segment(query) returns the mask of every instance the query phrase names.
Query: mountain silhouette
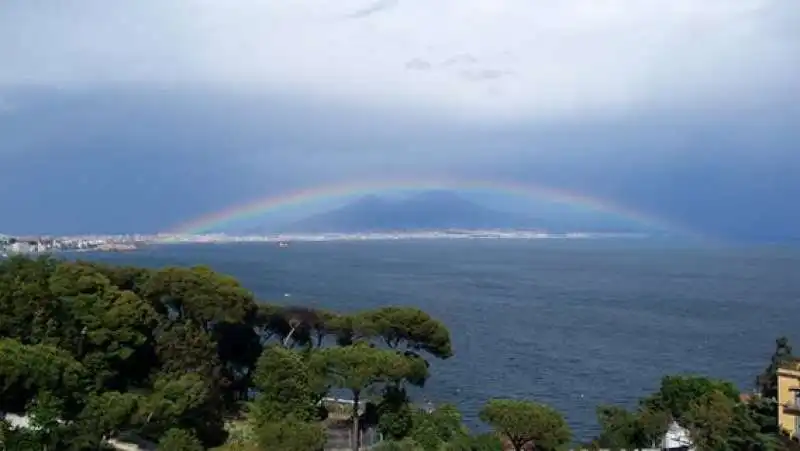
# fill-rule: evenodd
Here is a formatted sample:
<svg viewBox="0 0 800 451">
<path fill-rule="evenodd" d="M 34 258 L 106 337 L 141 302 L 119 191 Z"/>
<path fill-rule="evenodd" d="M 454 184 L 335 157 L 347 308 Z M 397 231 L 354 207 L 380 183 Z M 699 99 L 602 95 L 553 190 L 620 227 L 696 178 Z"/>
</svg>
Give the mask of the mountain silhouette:
<svg viewBox="0 0 800 451">
<path fill-rule="evenodd" d="M 497 211 L 472 202 L 453 192 L 442 190 L 435 190 L 420 193 L 404 199 L 387 199 L 372 195 L 366 196 L 337 209 L 314 215 L 282 227 L 280 231 L 286 233 L 345 233 L 455 229 L 534 228 L 535 224 L 534 219 L 513 213 Z"/>
</svg>

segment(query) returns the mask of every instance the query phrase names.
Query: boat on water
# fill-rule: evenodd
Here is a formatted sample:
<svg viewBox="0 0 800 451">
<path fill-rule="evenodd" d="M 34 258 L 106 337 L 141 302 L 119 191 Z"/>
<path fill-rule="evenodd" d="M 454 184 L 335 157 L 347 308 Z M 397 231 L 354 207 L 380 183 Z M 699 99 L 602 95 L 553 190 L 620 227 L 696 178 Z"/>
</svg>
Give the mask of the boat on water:
<svg viewBox="0 0 800 451">
<path fill-rule="evenodd" d="M 284 248 L 289 246 L 288 242 L 284 242 L 282 241 L 278 243 L 278 245 L 279 247 Z"/>
</svg>

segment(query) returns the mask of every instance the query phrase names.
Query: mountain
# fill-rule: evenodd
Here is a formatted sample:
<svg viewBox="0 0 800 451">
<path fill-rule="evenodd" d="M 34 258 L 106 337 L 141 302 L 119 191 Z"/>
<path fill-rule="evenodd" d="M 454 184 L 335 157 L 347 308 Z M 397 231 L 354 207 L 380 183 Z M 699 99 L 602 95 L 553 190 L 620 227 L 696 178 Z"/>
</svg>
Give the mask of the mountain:
<svg viewBox="0 0 800 451">
<path fill-rule="evenodd" d="M 450 229 L 532 228 L 536 228 L 536 221 L 532 218 L 512 213 L 497 211 L 469 201 L 450 191 L 437 190 L 423 192 L 401 200 L 387 199 L 375 196 L 366 196 L 340 208 L 311 216 L 281 228 L 280 232 L 291 233 L 318 233 L 331 232 L 344 233 Z"/>
</svg>

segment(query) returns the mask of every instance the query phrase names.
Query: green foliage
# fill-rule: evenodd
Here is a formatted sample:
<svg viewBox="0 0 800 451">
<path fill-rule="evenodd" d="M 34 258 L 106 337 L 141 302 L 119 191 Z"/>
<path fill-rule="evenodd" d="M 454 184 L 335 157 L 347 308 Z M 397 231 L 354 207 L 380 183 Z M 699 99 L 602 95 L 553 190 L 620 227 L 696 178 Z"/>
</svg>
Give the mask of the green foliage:
<svg viewBox="0 0 800 451">
<path fill-rule="evenodd" d="M 252 294 L 241 286 L 234 278 L 213 272 L 209 267 L 196 266 L 191 268 L 172 267 L 157 271 L 150 276 L 142 289 L 144 296 L 161 312 L 178 320 L 188 320 L 209 331 L 219 322 L 243 322 L 255 315 L 256 307 Z"/>
<path fill-rule="evenodd" d="M 672 419 L 682 423 L 686 414 L 690 409 L 695 401 L 717 392 L 734 402 L 739 401 L 739 390 L 731 383 L 726 381 L 711 379 L 705 377 L 676 375 L 677 376 L 666 376 L 662 379 L 659 391 L 642 401 L 642 406 L 648 410 L 668 413 Z"/>
<path fill-rule="evenodd" d="M 200 441 L 190 432 L 186 430 L 173 428 L 167 431 L 165 435 L 159 440 L 157 451 L 203 451 L 203 447 Z"/>
<path fill-rule="evenodd" d="M 633 448 L 645 448 L 650 447 L 661 438 L 666 431 L 669 423 L 669 415 L 664 412 L 642 409 L 632 412 L 617 406 L 599 406 L 597 410 L 598 422 L 602 431 L 595 444 L 602 448 L 618 449 Z"/>
<path fill-rule="evenodd" d="M 64 403 L 59 399 L 48 392 L 43 391 L 38 394 L 30 403 L 26 409 L 31 421 L 31 427 L 28 432 L 35 442 L 41 445 L 44 450 L 56 450 L 65 447 L 69 434 L 69 429 L 60 419 L 64 410 Z"/>
<path fill-rule="evenodd" d="M 183 321 L 169 324 L 165 326 L 163 331 L 158 335 L 155 352 L 161 365 L 160 372 L 164 375 L 192 373 L 200 374 L 210 378 L 216 373 L 220 371 L 221 364 L 216 352 L 216 344 L 208 333 L 201 326 L 189 321 Z"/>
<path fill-rule="evenodd" d="M 690 408 L 685 418 L 686 427 L 690 430 L 692 439 L 698 450 L 729 451 L 746 449 L 769 450 L 777 449 L 777 443 L 774 437 L 761 433 L 759 425 L 747 407 L 741 403 L 733 401 L 727 396 L 720 392 L 713 392 L 696 400 Z"/>
<path fill-rule="evenodd" d="M 365 321 L 363 327 L 367 329 L 373 334 L 382 338 L 389 347 L 396 348 L 403 344 L 409 349 L 425 351 L 435 357 L 445 359 L 453 355 L 449 331 L 442 323 L 434 319 L 421 310 L 411 307 L 387 307 L 366 313 L 362 316 Z"/>
<path fill-rule="evenodd" d="M 445 445 L 444 449 L 447 451 L 503 451 L 504 449 L 502 441 L 494 434 L 481 434 L 476 436 L 462 435 Z"/>
<path fill-rule="evenodd" d="M 768 398 L 757 397 L 747 402 L 745 406 L 749 413 L 749 415 L 758 426 L 760 432 L 764 434 L 776 435 L 780 435 L 780 431 L 776 420 L 779 410 L 779 406 L 776 400 Z"/>
<path fill-rule="evenodd" d="M 294 351 L 272 344 L 265 349 L 258 361 L 254 378 L 255 388 L 260 392 L 251 406 L 251 419 L 258 425 L 291 417 L 298 421 L 310 421 L 314 420 L 318 410 L 315 404 L 316 397 L 311 385 L 310 368 L 307 362 L 302 355 Z"/>
<path fill-rule="evenodd" d="M 361 400 L 361 394 L 366 390 L 375 386 L 401 380 L 417 372 L 414 362 L 402 354 L 395 351 L 376 348 L 362 342 L 349 346 L 324 349 L 311 357 L 319 362 L 314 364 L 317 368 L 324 367 L 324 371 L 331 386 L 350 390 L 354 398 L 352 418 L 354 435 L 360 440 L 358 407 Z M 359 447 L 361 443 L 356 443 L 355 448 Z"/>
<path fill-rule="evenodd" d="M 49 392 L 73 405 L 86 395 L 88 387 L 86 369 L 66 351 L 47 345 L 24 345 L 13 339 L 0 339 L 0 411 L 22 412 L 27 404 L 41 391 Z"/>
<path fill-rule="evenodd" d="M 463 436 L 467 436 L 468 432 L 462 423 L 460 413 L 455 406 L 445 404 L 430 413 L 422 410 L 417 410 L 413 415 L 413 425 L 410 437 L 419 447 L 419 449 L 426 451 L 438 451 L 448 443 L 459 441 Z"/>
<path fill-rule="evenodd" d="M 49 290 L 48 281 L 58 265 L 57 260 L 47 257 L 29 259 L 22 256 L 16 256 L 0 261 L 0 336 L 17 338 L 24 344 L 35 344 L 47 340 L 50 335 L 59 333 L 58 305 Z"/>
<path fill-rule="evenodd" d="M 312 451 L 322 449 L 325 441 L 320 401 L 333 388 L 350 390 L 357 405 L 370 394 L 383 394 L 363 415 L 353 406 L 349 414 L 356 432 L 362 419 L 391 439 L 381 446 L 384 450 L 495 451 L 502 449 L 501 435 L 518 448 L 531 441 L 538 450 L 556 450 L 570 441 L 570 432 L 561 414 L 547 406 L 526 401 L 492 400 L 479 414 L 497 433 L 471 437 L 455 407 L 445 405 L 430 413 L 413 408 L 406 390 L 409 384 L 423 386 L 430 370 L 424 354 L 445 360 L 453 355 L 449 332 L 443 324 L 416 308 L 390 307 L 347 315 L 304 307 L 256 304 L 251 293 L 229 276 L 218 274 L 206 267 L 149 269 L 40 258 L 14 257 L 0 261 L 0 411 L 28 415 L 33 428 L 12 429 L 0 420 L 0 449 L 24 451 L 81 451 L 102 449 L 104 440 L 135 434 L 160 444 L 158 448 L 172 451 L 204 449 L 222 444 L 227 436 L 223 418 L 241 418 L 242 406 L 247 405 L 247 433 L 234 434 L 239 444 L 231 443 L 227 450 Z M 776 340 L 776 352 L 758 381 L 763 397 L 748 404 L 739 403 L 735 386 L 727 382 L 692 376 L 666 376 L 657 392 L 643 400 L 634 412 L 612 406 L 597 409 L 602 432 L 593 444 L 608 447 L 650 447 L 673 419 L 689 429 L 699 451 L 780 450 L 775 422 L 778 405 L 766 398 L 776 395 L 776 369 L 795 362 L 787 339 Z"/>
<path fill-rule="evenodd" d="M 746 403 L 740 401 L 738 390 L 729 382 L 696 376 L 668 376 L 663 379 L 659 391 L 641 401 L 639 410 L 634 412 L 611 406 L 598 409 L 598 418 L 602 431 L 599 437 L 593 442 L 594 446 L 609 448 L 625 448 L 648 447 L 661 438 L 671 420 L 688 429 L 697 449 L 701 451 L 758 450 L 768 451 L 786 448 L 779 433 L 776 422 L 778 407 L 773 399 L 758 397 Z M 776 368 L 791 360 L 791 350 L 786 339 L 778 339 L 777 350 L 765 374 L 774 374 Z M 770 377 L 761 377 L 762 382 L 769 383 Z"/>
<path fill-rule="evenodd" d="M 228 411 L 236 410 L 238 401 L 246 397 L 250 374 L 260 353 L 258 336 L 254 330 L 257 308 L 251 292 L 245 289 L 232 277 L 215 273 L 207 267 L 197 266 L 190 268 L 167 268 L 153 272 L 141 286 L 142 295 L 162 317 L 162 323 L 166 323 L 167 337 L 159 337 L 158 352 L 162 363 L 172 362 L 168 371 L 196 371 L 205 373 L 216 385 L 225 386 L 219 394 Z M 192 346 L 180 345 L 183 339 Z"/>
<path fill-rule="evenodd" d="M 323 448 L 325 441 L 325 437 L 321 425 L 307 422 L 299 421 L 289 418 L 289 419 L 266 422 L 259 425 L 255 430 L 259 446 L 262 451 L 317 451 Z"/>
<path fill-rule="evenodd" d="M 362 342 L 351 346 L 330 348 L 321 351 L 314 356 L 322 360 L 331 385 L 341 388 L 349 389 L 354 393 L 360 393 L 366 389 L 377 384 L 390 382 L 403 379 L 417 370 L 416 365 L 402 354 L 395 351 L 376 348 Z"/>
<path fill-rule="evenodd" d="M 375 451 L 418 451 L 422 448 L 417 443 L 410 439 L 405 439 L 403 440 L 388 440 L 381 443 L 375 448 Z"/>
<path fill-rule="evenodd" d="M 206 443 L 222 443 L 228 434 L 224 430 L 221 412 L 222 408 L 205 378 L 200 375 L 190 373 L 177 378 L 173 376 L 161 378 L 155 381 L 152 393 L 141 399 L 136 417 L 143 435 L 148 438 L 155 439 L 162 436 L 169 429 L 175 427 L 193 430 L 196 436 Z"/>
<path fill-rule="evenodd" d="M 86 447 L 97 446 L 101 443 L 104 437 L 113 437 L 123 430 L 135 428 L 134 420 L 140 401 L 140 396 L 134 394 L 117 392 L 113 391 L 90 395 L 85 406 L 77 418 L 75 424 L 76 442 L 79 436 L 81 444 Z"/>
<path fill-rule="evenodd" d="M 388 385 L 385 389 L 380 402 L 377 407 L 378 419 L 378 429 L 383 436 L 391 440 L 401 440 L 408 436 L 413 427 L 413 412 L 410 404 L 410 400 L 404 388 L 394 385 Z"/>
<path fill-rule="evenodd" d="M 3 440 L 0 443 L 0 450 L 5 451 L 42 451 L 43 447 L 41 443 L 38 442 L 38 438 L 35 434 L 28 430 L 20 429 L 12 429 L 5 425 L 3 426 L 2 436 Z"/>
<path fill-rule="evenodd" d="M 480 419 L 493 427 L 496 432 L 507 438 L 516 451 L 520 451 L 526 443 L 531 442 L 535 445 L 536 449 L 545 451 L 559 449 L 569 443 L 571 439 L 571 432 L 562 415 L 554 409 L 546 405 L 528 401 L 501 399 L 491 399 L 483 408 L 480 413 Z"/>
</svg>

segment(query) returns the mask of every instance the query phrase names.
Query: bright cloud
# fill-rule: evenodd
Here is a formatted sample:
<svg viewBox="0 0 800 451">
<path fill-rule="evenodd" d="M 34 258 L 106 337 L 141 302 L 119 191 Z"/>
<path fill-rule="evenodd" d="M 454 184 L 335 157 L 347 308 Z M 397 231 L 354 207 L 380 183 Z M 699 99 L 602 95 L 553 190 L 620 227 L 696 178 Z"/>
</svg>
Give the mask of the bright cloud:
<svg viewBox="0 0 800 451">
<path fill-rule="evenodd" d="M 785 95 L 800 77 L 800 1 L 793 0 L 570 0 L 548 1 L 518 0 L 192 0 L 144 0 L 122 3 L 91 0 L 77 0 L 68 7 L 30 0 L 9 0 L 0 16 L 0 84 L 40 83 L 48 85 L 135 83 L 210 83 L 233 89 L 288 93 L 356 104 L 466 116 L 484 119 L 550 118 L 565 115 L 604 115 L 646 108 L 742 102 Z"/>
</svg>

